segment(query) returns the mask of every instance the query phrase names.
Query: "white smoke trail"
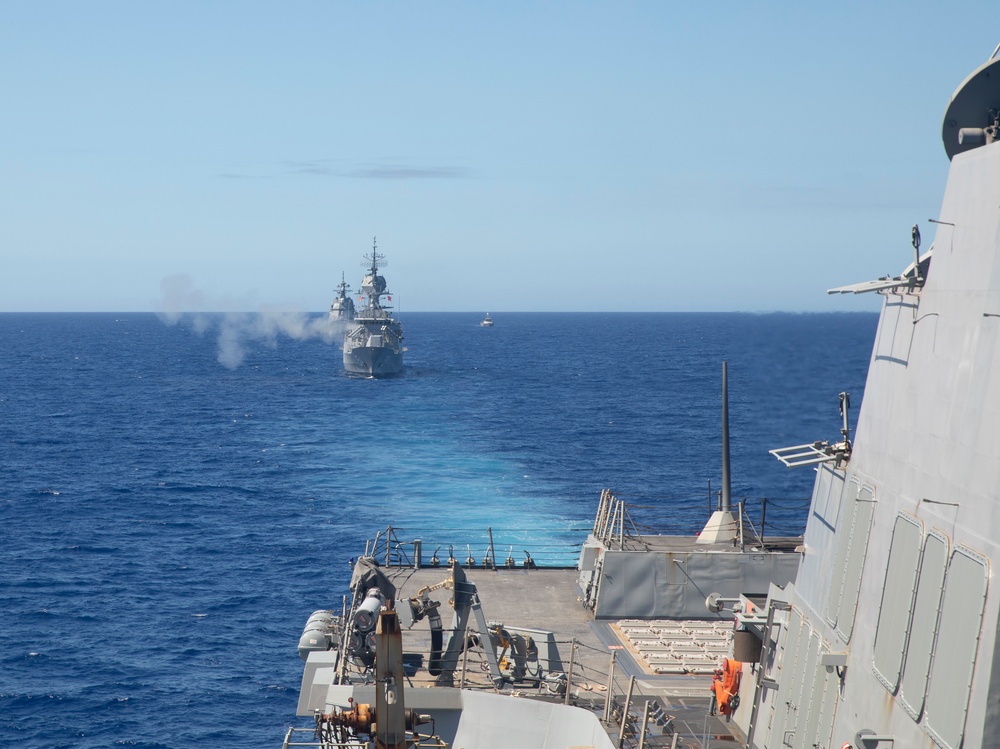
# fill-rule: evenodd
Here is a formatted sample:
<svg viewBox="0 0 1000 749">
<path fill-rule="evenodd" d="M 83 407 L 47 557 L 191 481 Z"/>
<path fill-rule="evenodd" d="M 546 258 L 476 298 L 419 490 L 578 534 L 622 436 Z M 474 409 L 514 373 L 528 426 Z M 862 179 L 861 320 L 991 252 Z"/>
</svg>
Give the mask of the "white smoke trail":
<svg viewBox="0 0 1000 749">
<path fill-rule="evenodd" d="M 245 311 L 250 304 L 246 301 L 236 302 L 229 299 L 211 300 L 201 291 L 196 288 L 193 280 L 188 274 L 176 274 L 163 279 L 161 283 L 162 295 L 160 316 L 164 323 L 170 325 L 186 322 L 199 334 L 216 334 L 218 347 L 217 360 L 225 367 L 233 370 L 243 363 L 247 355 L 246 345 L 251 342 L 262 342 L 274 349 L 282 337 L 300 341 L 318 339 L 328 344 L 339 342 L 344 332 L 343 323 L 329 320 L 325 317 L 313 317 L 306 313 L 292 309 L 258 305 L 256 312 L 237 311 L 238 307 Z"/>
</svg>

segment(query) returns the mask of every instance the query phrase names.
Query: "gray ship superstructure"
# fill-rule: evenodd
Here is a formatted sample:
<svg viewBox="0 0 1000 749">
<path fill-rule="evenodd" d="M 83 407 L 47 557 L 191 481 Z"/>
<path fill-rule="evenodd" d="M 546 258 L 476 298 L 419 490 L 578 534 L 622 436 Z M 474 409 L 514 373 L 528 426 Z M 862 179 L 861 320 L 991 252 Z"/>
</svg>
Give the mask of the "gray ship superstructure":
<svg viewBox="0 0 1000 749">
<path fill-rule="evenodd" d="M 345 335 L 343 347 L 343 364 L 348 372 L 375 377 L 397 374 L 402 370 L 404 348 L 402 344 L 403 336 L 401 324 L 391 316 L 391 308 L 383 305 L 381 300 L 384 295 L 391 302 L 385 279 L 378 271 L 386 265 L 384 255 L 377 252 L 374 240 L 371 255 L 365 255 L 365 265 L 368 271 L 361 282 L 361 293 L 367 300 L 364 306 L 355 312 L 353 323 Z"/>
<path fill-rule="evenodd" d="M 355 315 L 355 307 L 353 299 L 350 293 L 350 289 L 346 282 L 342 272 L 342 279 L 336 288 L 336 294 L 330 308 L 329 317 L 330 322 L 339 323 L 348 323 L 353 322 Z"/>
<path fill-rule="evenodd" d="M 921 254 L 919 227 L 912 228 L 912 262 L 900 275 L 834 289 L 830 293 L 877 292 L 884 298 L 854 441 L 808 443 L 772 452 L 790 467 L 809 466 L 816 474 L 801 563 L 796 580 L 782 589 L 774 588 L 758 612 L 736 612 L 737 627 L 758 634 L 763 648 L 756 673 L 743 668 L 742 710 L 737 717 L 751 748 L 951 749 L 1000 746 L 1000 586 L 992 580 L 992 569 L 1000 566 L 1000 272 L 1000 84 L 1000 60 L 995 55 L 962 83 L 946 108 L 942 132 L 950 169 L 940 214 L 931 221 L 936 232 L 931 249 Z"/>
</svg>

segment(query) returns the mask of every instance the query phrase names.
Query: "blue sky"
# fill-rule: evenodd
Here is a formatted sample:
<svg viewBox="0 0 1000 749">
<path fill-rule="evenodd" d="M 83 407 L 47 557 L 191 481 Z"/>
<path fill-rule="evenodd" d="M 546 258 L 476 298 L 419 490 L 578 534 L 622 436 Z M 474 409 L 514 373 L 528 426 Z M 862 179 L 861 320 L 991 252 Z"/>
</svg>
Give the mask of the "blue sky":
<svg viewBox="0 0 1000 749">
<path fill-rule="evenodd" d="M 389 261 L 385 273 L 401 310 L 534 311 L 875 310 L 878 298 L 826 296 L 826 288 L 898 272 L 911 260 L 910 226 L 918 221 L 929 247 L 949 165 L 940 142 L 941 115 L 954 89 L 1000 43 L 1000 4 L 959 2 L 782 3 L 176 2 L 8 3 L 0 13 L 0 257 L 0 311 L 136 311 L 161 309 L 166 288 L 184 292 L 169 302 L 194 309 L 326 309 L 342 270 L 356 287 L 374 234 Z"/>
</svg>

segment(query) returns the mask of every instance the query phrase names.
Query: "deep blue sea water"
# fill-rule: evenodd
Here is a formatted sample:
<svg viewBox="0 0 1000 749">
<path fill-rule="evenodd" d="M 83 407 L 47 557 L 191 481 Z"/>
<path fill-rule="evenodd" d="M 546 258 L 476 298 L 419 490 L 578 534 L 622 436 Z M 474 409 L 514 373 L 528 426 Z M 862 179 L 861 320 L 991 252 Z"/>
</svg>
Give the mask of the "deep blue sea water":
<svg viewBox="0 0 1000 749">
<path fill-rule="evenodd" d="M 479 543 L 491 526 L 501 555 L 527 548 L 542 562 L 566 563 L 590 523 L 603 487 L 635 504 L 637 523 L 675 532 L 697 532 L 708 510 L 708 483 L 720 484 L 720 361 L 728 359 L 734 498 L 771 498 L 766 517 L 772 532 L 802 532 L 813 472 L 786 469 L 767 453 L 770 448 L 839 437 L 838 392 L 850 391 L 856 420 L 877 322 L 876 314 L 496 314 L 494 329 L 479 328 L 480 315 L 424 313 L 403 318 L 409 348 L 404 375 L 382 381 L 345 376 L 337 347 L 318 337 L 262 336 L 260 326 L 191 318 L 170 326 L 153 314 L 4 314 L 0 324 L 0 747 L 277 747 L 293 717 L 301 670 L 295 647 L 305 619 L 313 609 L 338 605 L 350 574 L 348 559 L 390 521 L 404 538 Z M 242 362 L 233 367 L 230 348 L 240 343 Z"/>
</svg>

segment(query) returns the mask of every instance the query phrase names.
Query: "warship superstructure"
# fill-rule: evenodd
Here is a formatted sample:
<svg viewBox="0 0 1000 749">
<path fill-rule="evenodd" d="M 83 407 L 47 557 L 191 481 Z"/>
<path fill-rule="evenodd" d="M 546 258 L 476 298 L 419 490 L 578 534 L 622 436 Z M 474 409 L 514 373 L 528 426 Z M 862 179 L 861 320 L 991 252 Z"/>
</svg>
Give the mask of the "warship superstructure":
<svg viewBox="0 0 1000 749">
<path fill-rule="evenodd" d="M 342 272 L 342 279 L 336 288 L 336 294 L 330 307 L 329 318 L 330 322 L 339 323 L 346 323 L 353 322 L 355 315 L 355 306 L 348 286 Z"/>
<path fill-rule="evenodd" d="M 764 606 L 752 613 L 736 612 L 736 627 L 757 633 L 763 643 L 759 668 L 743 668 L 743 703 L 752 707 L 739 717 L 749 746 L 760 748 L 853 747 L 857 749 L 1000 747 L 1000 587 L 992 583 L 992 568 L 1000 564 L 1000 293 L 1000 128 L 1000 61 L 995 54 L 955 91 L 945 112 L 941 135 L 951 167 L 931 249 L 921 254 L 919 227 L 911 229 L 913 262 L 898 275 L 834 289 L 830 293 L 880 293 L 884 300 L 854 442 L 838 446 L 815 443 L 771 451 L 790 467 L 809 466 L 816 474 L 801 563 L 795 583 L 772 589 Z"/>
<path fill-rule="evenodd" d="M 995 54 L 957 89 L 946 110 L 942 132 L 950 171 L 932 248 L 922 253 L 919 227 L 911 229 L 912 261 L 900 274 L 831 290 L 840 293 L 876 292 L 884 297 L 861 408 L 852 440 L 848 393 L 841 393 L 841 437 L 771 450 L 788 468 L 816 472 L 802 539 L 767 539 L 726 495 L 699 537 L 640 535 L 630 520 L 628 505 L 605 491 L 575 569 L 541 569 L 530 557 L 497 561 L 492 542 L 483 558 L 426 558 L 419 540 L 401 542 L 391 527 L 367 547 L 355 566 L 350 603 L 311 616 L 298 645 L 305 667 L 297 715 L 312 717 L 312 726 L 288 731 L 285 744 L 311 745 L 541 749 L 741 745 L 750 749 L 961 749 L 1000 746 L 1000 590 L 990 579 L 1000 560 L 1000 143 L 1000 61 Z M 424 622 L 406 633 L 410 647 L 403 651 L 402 628 Z M 450 629 L 443 624 L 446 607 L 453 609 Z"/>
<path fill-rule="evenodd" d="M 375 377 L 397 374 L 402 370 L 404 348 L 402 344 L 403 337 L 402 326 L 391 314 L 391 307 L 383 305 L 381 300 L 384 295 L 391 302 L 385 279 L 378 270 L 386 265 L 384 256 L 376 251 L 376 244 L 374 239 L 372 253 L 363 257 L 367 272 L 361 283 L 361 293 L 367 300 L 364 306 L 355 312 L 353 323 L 345 335 L 343 347 L 343 364 L 348 372 Z"/>
</svg>

